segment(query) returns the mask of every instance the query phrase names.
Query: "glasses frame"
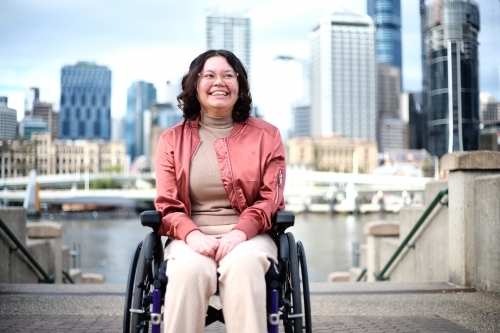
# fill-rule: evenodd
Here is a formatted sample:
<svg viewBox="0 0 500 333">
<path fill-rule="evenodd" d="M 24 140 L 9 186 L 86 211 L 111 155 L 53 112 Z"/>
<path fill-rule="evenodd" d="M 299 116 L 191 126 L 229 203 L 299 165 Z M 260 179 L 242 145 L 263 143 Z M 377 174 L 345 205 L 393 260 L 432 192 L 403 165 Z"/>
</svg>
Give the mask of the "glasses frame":
<svg viewBox="0 0 500 333">
<path fill-rule="evenodd" d="M 231 85 L 238 81 L 237 80 L 239 75 L 239 73 L 235 72 L 226 72 L 219 74 L 215 74 L 217 73 L 209 72 L 211 73 L 215 76 L 211 82 L 207 82 L 208 79 L 202 76 L 205 74 L 201 72 L 197 74 L 199 75 L 198 76 L 200 80 L 200 81 L 206 85 L 212 85 L 217 79 L 217 77 L 220 77 L 221 81 L 225 84 L 227 85 Z M 226 73 L 231 73 L 235 74 L 234 81 L 230 82 L 226 82 L 224 78 L 223 77 L 224 74 L 228 74 Z"/>
</svg>

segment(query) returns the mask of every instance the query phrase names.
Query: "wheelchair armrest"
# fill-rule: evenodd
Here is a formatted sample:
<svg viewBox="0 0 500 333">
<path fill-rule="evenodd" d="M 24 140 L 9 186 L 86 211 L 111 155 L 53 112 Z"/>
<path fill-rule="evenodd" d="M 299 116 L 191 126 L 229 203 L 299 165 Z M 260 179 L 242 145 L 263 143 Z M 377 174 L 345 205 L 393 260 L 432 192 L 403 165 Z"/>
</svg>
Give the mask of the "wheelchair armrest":
<svg viewBox="0 0 500 333">
<path fill-rule="evenodd" d="M 141 223 L 143 226 L 150 227 L 156 232 L 160 229 L 161 221 L 162 217 L 161 212 L 154 210 L 149 210 L 141 213 L 140 217 L 141 219 Z"/>
<path fill-rule="evenodd" d="M 294 213 L 289 211 L 277 211 L 275 215 L 273 216 L 272 221 L 272 229 L 278 232 L 282 232 L 288 228 L 294 225 L 294 221 L 295 217 Z"/>
</svg>

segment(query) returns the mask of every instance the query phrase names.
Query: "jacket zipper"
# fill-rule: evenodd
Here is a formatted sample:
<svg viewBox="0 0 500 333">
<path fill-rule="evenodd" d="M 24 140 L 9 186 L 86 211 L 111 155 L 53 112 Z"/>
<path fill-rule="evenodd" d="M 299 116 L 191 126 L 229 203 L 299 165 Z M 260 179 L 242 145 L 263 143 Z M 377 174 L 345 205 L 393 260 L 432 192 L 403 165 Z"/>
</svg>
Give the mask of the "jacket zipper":
<svg viewBox="0 0 500 333">
<path fill-rule="evenodd" d="M 230 176 L 234 194 L 236 198 L 236 202 L 237 202 L 240 213 L 242 213 L 242 211 L 237 197 L 235 188 L 233 176 L 231 163 L 230 159 L 229 154 L 227 143 L 227 138 L 224 138 L 224 142 L 226 150 L 227 159 L 228 159 L 229 168 Z"/>
<path fill-rule="evenodd" d="M 283 184 L 283 173 L 281 169 L 279 171 L 278 178 L 276 186 L 276 192 L 275 203 L 278 203 L 279 195 L 279 186 L 280 188 Z"/>
</svg>

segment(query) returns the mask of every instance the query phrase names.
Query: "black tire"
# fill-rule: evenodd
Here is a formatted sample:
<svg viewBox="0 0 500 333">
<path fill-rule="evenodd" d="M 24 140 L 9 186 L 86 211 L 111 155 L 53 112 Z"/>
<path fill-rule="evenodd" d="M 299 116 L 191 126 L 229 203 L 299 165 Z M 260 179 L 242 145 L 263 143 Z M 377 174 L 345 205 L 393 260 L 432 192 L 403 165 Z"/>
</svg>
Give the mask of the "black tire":
<svg viewBox="0 0 500 333">
<path fill-rule="evenodd" d="M 137 310 L 150 311 L 150 305 L 144 303 L 143 300 L 149 296 L 152 288 L 152 281 L 147 274 L 145 264 L 145 249 L 143 245 L 141 249 L 136 269 L 136 276 L 135 274 L 131 309 Z M 149 330 L 149 324 L 146 319 L 144 313 L 131 313 L 130 328 L 130 333 L 137 333 L 141 332 L 147 333 Z"/>
<path fill-rule="evenodd" d="M 131 309 L 142 310 L 144 313 L 131 313 L 130 326 L 130 333 L 148 333 L 151 325 L 149 319 L 149 315 L 152 311 L 153 291 L 154 290 L 153 283 L 158 273 L 159 267 L 163 258 L 163 250 L 160 237 L 151 232 L 145 239 L 138 258 L 134 281 Z"/>
<path fill-rule="evenodd" d="M 133 292 L 135 277 L 136 269 L 139 256 L 142 246 L 142 240 L 138 245 L 134 253 L 133 253 L 128 276 L 126 292 L 124 310 L 123 329 L 123 333 L 130 333 L 130 323 L 131 315 L 130 310 L 132 303 Z"/>
<path fill-rule="evenodd" d="M 302 286 L 303 306 L 304 306 L 303 311 L 305 321 L 304 326 L 306 333 L 312 333 L 312 325 L 310 296 L 308 276 L 307 265 L 306 257 L 304 248 L 302 242 L 298 240 L 297 244 L 297 248 L 299 257 L 300 270 L 301 269 Z"/>
<path fill-rule="evenodd" d="M 289 270 L 285 284 L 285 297 L 291 302 L 290 306 L 285 306 L 286 311 L 285 316 L 285 333 L 302 333 L 302 316 L 293 319 L 293 315 L 302 315 L 302 307 L 300 283 L 299 266 L 297 247 L 294 237 L 292 233 L 286 233 L 289 245 L 289 264 L 290 262 Z M 288 317 L 292 315 L 292 319 Z"/>
</svg>

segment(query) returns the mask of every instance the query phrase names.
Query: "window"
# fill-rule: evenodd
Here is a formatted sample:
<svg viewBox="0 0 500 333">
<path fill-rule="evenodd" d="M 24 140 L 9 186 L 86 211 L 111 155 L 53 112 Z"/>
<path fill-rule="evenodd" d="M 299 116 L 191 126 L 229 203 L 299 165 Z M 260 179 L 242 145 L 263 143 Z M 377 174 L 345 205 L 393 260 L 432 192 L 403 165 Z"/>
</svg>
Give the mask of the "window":
<svg viewBox="0 0 500 333">
<path fill-rule="evenodd" d="M 79 123 L 79 136 L 84 136 L 85 134 L 85 122 L 81 121 Z"/>
</svg>

